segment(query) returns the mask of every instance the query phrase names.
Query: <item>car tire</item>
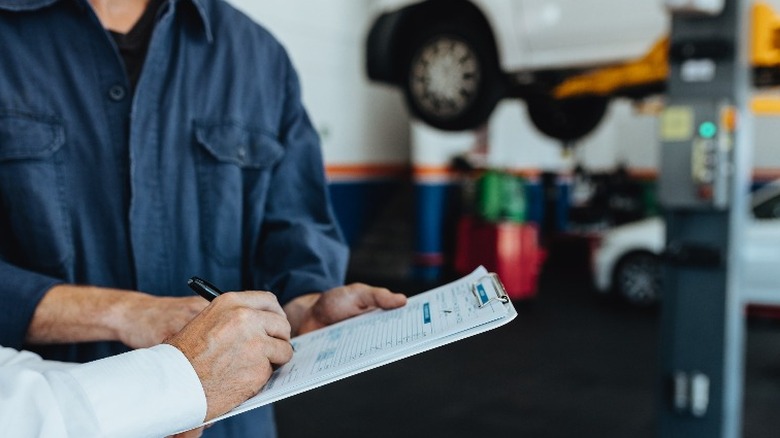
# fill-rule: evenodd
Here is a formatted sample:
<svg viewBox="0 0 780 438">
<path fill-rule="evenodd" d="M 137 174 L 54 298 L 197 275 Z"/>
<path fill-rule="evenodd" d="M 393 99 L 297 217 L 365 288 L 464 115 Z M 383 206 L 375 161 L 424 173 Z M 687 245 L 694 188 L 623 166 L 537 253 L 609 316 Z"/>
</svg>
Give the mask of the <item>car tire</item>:
<svg viewBox="0 0 780 438">
<path fill-rule="evenodd" d="M 458 19 L 450 22 L 433 25 L 413 38 L 405 65 L 404 93 L 411 113 L 429 125 L 441 130 L 456 131 L 474 129 L 486 123 L 499 100 L 504 97 L 507 87 L 497 59 L 496 50 L 491 36 L 486 31 L 464 19 Z"/>
<path fill-rule="evenodd" d="M 659 303 L 661 296 L 661 283 L 660 261 L 657 255 L 647 252 L 635 252 L 626 255 L 618 262 L 613 273 L 613 290 L 618 297 L 632 306 L 644 307 Z"/>
<path fill-rule="evenodd" d="M 608 106 L 609 98 L 594 96 L 561 100 L 555 99 L 551 96 L 544 95 L 525 98 L 528 115 L 534 126 L 542 133 L 552 138 L 566 142 L 578 140 L 590 133 L 602 122 Z"/>
</svg>

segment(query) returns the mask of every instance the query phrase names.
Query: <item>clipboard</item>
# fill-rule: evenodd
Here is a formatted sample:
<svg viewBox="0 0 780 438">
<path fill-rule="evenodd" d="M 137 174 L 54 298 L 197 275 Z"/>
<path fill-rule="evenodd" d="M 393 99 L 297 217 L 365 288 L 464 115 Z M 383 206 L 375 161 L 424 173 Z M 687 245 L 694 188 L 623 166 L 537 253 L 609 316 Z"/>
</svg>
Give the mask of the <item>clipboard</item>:
<svg viewBox="0 0 780 438">
<path fill-rule="evenodd" d="M 212 423 L 241 413 L 369 370 L 503 326 L 515 318 L 517 313 L 498 276 L 481 266 L 475 271 L 453 282 L 410 297 L 404 307 L 391 310 L 376 310 L 291 339 L 295 352 L 291 361 L 277 369 L 259 393 L 231 411 L 204 424 Z"/>
<path fill-rule="evenodd" d="M 510 302 L 510 299 L 503 284 L 496 273 L 491 272 L 471 284 L 472 292 L 474 295 L 478 305 L 481 308 L 495 301 L 506 304 Z M 486 281 L 491 281 L 495 288 L 496 293 L 493 297 L 488 296 L 483 284 Z"/>
</svg>

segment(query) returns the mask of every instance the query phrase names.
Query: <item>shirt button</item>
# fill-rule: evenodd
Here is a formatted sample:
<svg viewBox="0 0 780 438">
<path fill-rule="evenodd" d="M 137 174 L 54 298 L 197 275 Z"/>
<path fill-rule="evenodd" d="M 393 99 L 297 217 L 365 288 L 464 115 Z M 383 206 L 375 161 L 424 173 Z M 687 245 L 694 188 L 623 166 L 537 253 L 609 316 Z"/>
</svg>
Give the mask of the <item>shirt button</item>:
<svg viewBox="0 0 780 438">
<path fill-rule="evenodd" d="M 125 87 L 121 85 L 115 85 L 109 88 L 109 98 L 114 101 L 121 101 L 125 97 L 127 92 Z"/>
</svg>

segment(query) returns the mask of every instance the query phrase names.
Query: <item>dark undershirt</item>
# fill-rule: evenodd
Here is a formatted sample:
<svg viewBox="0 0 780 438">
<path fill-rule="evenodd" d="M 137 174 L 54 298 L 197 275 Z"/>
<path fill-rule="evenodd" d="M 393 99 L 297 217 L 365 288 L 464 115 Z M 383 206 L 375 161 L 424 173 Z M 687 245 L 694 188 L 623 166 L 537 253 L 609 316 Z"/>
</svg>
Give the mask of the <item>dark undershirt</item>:
<svg viewBox="0 0 780 438">
<path fill-rule="evenodd" d="M 161 5 L 165 0 L 149 0 L 145 11 L 130 31 L 124 34 L 108 30 L 115 42 L 123 59 L 127 75 L 133 90 L 135 89 L 141 72 L 148 48 L 152 33 L 154 29 L 158 10 Z"/>
</svg>

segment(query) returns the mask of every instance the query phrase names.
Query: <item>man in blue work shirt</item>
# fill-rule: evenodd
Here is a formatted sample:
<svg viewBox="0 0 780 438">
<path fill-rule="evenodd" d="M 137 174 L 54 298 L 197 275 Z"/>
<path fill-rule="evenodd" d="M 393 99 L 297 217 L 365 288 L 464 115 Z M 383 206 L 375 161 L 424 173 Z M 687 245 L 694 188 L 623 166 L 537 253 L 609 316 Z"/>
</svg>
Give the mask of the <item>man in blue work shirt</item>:
<svg viewBox="0 0 780 438">
<path fill-rule="evenodd" d="M 285 51 L 269 33 L 221 0 L 131 0 L 0 0 L 0 279 L 0 345 L 19 348 L 26 343 L 50 359 L 84 361 L 158 343 L 181 328 L 208 303 L 190 292 L 185 281 L 192 275 L 204 276 L 224 290 L 270 290 L 278 295 L 295 335 L 377 307 L 390 308 L 404 304 L 404 296 L 360 284 L 338 287 L 342 283 L 348 254 L 329 205 L 318 138 L 302 105 L 297 77 Z M 259 409 L 219 423 L 205 432 L 208 437 L 274 436 L 272 410 Z"/>
</svg>

